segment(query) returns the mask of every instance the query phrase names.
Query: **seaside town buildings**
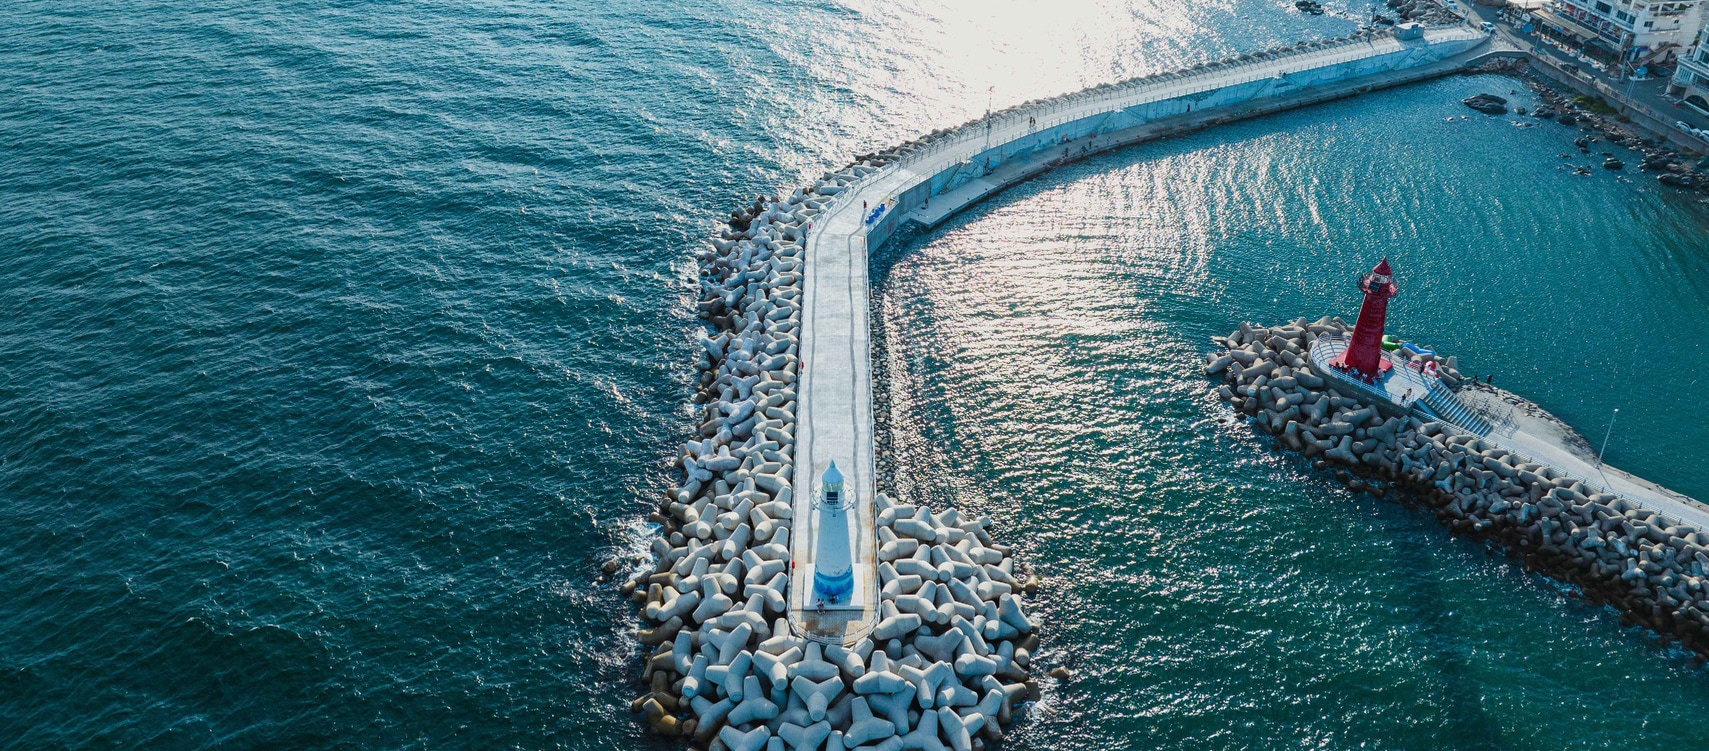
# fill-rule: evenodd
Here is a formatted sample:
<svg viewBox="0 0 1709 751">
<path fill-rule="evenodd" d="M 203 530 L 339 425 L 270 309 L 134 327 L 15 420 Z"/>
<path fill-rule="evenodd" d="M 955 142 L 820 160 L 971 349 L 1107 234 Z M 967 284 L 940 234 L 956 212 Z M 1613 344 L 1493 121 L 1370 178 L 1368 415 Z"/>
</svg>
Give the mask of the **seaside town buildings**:
<svg viewBox="0 0 1709 751">
<path fill-rule="evenodd" d="M 1654 63 L 1665 63 L 1682 56 L 1693 41 L 1703 21 L 1704 0 L 1550 0 L 1547 4 L 1533 12 L 1540 25 L 1583 44 L 1588 55 L 1623 62 L 1633 68 Z"/>
<path fill-rule="evenodd" d="M 1696 40 L 1686 53 L 1679 56 L 1677 69 L 1669 87 L 1669 93 L 1682 98 L 1686 105 L 1709 116 L 1709 44 L 1704 43 L 1709 37 L 1709 14 L 1706 14 L 1703 25 L 1699 29 Z"/>
</svg>

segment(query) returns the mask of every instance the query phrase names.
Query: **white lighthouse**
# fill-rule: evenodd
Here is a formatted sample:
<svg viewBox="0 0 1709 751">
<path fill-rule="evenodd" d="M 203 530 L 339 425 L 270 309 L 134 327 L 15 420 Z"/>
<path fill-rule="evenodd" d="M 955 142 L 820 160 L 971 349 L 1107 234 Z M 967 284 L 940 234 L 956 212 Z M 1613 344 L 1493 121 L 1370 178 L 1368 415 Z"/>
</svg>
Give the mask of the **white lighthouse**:
<svg viewBox="0 0 1709 751">
<path fill-rule="evenodd" d="M 817 516 L 813 590 L 814 598 L 822 604 L 835 604 L 847 602 L 854 586 L 848 515 L 853 506 L 852 499 L 845 493 L 843 477 L 833 462 L 822 477 L 821 492 L 815 503 Z"/>
</svg>

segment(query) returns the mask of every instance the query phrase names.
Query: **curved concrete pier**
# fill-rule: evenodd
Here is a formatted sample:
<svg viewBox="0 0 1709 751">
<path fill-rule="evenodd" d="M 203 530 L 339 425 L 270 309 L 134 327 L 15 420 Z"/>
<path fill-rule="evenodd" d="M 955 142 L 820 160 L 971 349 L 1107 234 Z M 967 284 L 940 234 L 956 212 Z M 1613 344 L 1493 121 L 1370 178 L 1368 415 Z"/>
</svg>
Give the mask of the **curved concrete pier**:
<svg viewBox="0 0 1709 751">
<path fill-rule="evenodd" d="M 1022 602 L 1040 584 L 992 534 L 990 520 L 901 502 L 877 493 L 867 269 L 869 253 L 906 220 L 929 226 L 1006 186 L 1086 154 L 1204 126 L 1296 107 L 1455 71 L 1484 37 L 1473 29 L 1454 27 L 1407 31 L 1408 40 L 1374 32 L 1265 52 L 1036 102 L 868 156 L 784 197 L 765 197 L 738 211 L 696 255 L 700 266 L 698 314 L 705 320 L 692 410 L 700 425 L 677 458 L 681 478 L 649 520 L 658 525 L 651 562 L 620 587 L 652 626 L 634 633 L 648 651 L 642 676 L 649 690 L 630 704 L 660 734 L 688 738 L 714 751 L 771 748 L 940 748 L 975 751 L 1000 741 L 1015 712 L 1040 694 L 1031 674 L 1041 639 Z"/>
<path fill-rule="evenodd" d="M 790 621 L 805 637 L 828 643 L 853 643 L 870 631 L 878 614 L 873 500 L 876 496 L 867 282 L 867 254 L 907 221 L 930 227 L 983 198 L 1059 164 L 1094 153 L 1219 123 L 1310 104 L 1457 71 L 1489 37 L 1465 25 L 1422 30 L 1418 38 L 1401 40 L 1392 32 L 1378 32 L 1247 55 L 1186 70 L 1098 87 L 1009 110 L 917 142 L 901 158 L 855 183 L 814 219 L 807 237 L 801 336 L 800 404 L 794 457 L 798 478 L 817 478 L 834 462 L 843 469 L 854 504 L 850 517 L 856 579 L 854 596 L 846 603 L 821 609 L 811 599 L 815 530 L 810 526 L 817 485 L 794 496 L 797 529 L 792 542 Z"/>
</svg>

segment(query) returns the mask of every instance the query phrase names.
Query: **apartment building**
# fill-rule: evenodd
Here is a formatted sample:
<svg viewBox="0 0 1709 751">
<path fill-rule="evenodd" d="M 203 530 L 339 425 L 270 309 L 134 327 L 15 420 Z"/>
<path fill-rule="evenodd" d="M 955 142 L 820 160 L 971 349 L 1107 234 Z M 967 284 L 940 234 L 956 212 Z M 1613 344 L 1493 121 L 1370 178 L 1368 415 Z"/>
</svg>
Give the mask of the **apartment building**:
<svg viewBox="0 0 1709 751">
<path fill-rule="evenodd" d="M 1704 114 L 1709 116 L 1709 42 L 1709 18 L 1706 18 L 1688 52 L 1679 57 L 1677 70 L 1670 84 L 1669 93 L 1683 98 L 1686 104 Z"/>
<path fill-rule="evenodd" d="M 1538 21 L 1587 44 L 1587 52 L 1637 65 L 1667 62 L 1682 54 L 1692 43 L 1704 19 L 1703 0 L 1670 0 L 1662 2 L 1647 0 L 1551 0 L 1545 7 L 1536 11 Z"/>
</svg>

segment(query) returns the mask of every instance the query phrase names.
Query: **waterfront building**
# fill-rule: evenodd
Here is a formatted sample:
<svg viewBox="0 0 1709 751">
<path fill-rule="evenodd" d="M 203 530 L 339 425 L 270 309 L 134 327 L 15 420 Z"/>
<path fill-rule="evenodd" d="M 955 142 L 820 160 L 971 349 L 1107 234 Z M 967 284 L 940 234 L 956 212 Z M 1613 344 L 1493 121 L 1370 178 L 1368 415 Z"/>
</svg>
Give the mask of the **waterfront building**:
<svg viewBox="0 0 1709 751">
<path fill-rule="evenodd" d="M 1551 0 L 1548 4 L 1534 12 L 1540 30 L 1570 39 L 1583 47 L 1586 54 L 1612 63 L 1619 62 L 1631 68 L 1658 63 L 1667 63 L 1680 56 L 1691 44 L 1703 20 L 1703 0 Z"/>
<path fill-rule="evenodd" d="M 1709 45 L 1705 45 L 1706 29 L 1709 25 L 1709 14 L 1705 14 L 1704 24 L 1700 25 L 1694 42 L 1686 53 L 1679 57 L 1677 70 L 1670 83 L 1669 93 L 1682 98 L 1686 105 L 1709 116 Z"/>
</svg>

